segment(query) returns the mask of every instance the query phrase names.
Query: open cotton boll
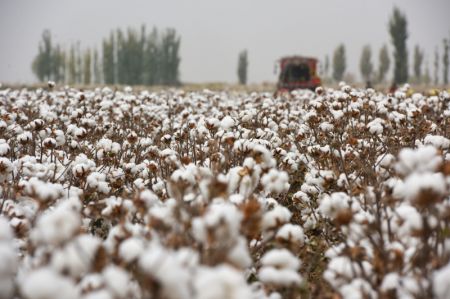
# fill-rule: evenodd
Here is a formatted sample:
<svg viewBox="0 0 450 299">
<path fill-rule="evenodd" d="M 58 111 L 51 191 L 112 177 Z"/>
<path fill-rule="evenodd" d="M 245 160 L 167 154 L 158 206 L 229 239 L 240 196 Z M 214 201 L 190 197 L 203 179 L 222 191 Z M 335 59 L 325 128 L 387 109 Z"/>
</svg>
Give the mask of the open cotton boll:
<svg viewBox="0 0 450 299">
<path fill-rule="evenodd" d="M 282 286 L 288 286 L 297 285 L 301 283 L 302 279 L 300 275 L 297 271 L 300 266 L 300 262 L 291 252 L 286 249 L 273 249 L 268 252 L 261 258 L 261 262 L 262 266 L 258 272 L 258 276 L 261 281 L 265 283 L 277 285 Z"/>
<path fill-rule="evenodd" d="M 342 192 L 335 192 L 330 195 L 332 196 L 324 195 L 320 203 L 319 210 L 322 215 L 329 218 L 334 219 L 342 212 L 348 211 L 350 208 L 349 201 L 349 197 L 346 193 Z"/>
<path fill-rule="evenodd" d="M 197 299 L 209 299 L 224 298 L 231 299 L 252 298 L 252 293 L 250 288 L 247 284 L 243 274 L 230 266 L 224 265 L 220 265 L 216 267 L 202 267 L 199 269 L 194 281 L 194 288 Z"/>
<path fill-rule="evenodd" d="M 58 204 L 54 210 L 50 210 L 46 213 L 40 215 L 34 228 L 31 233 L 31 239 L 38 243 L 43 243 L 56 245 L 71 239 L 75 233 L 80 229 L 81 221 L 79 211 L 79 199 L 67 199 Z"/>
<path fill-rule="evenodd" d="M 298 270 L 300 266 L 300 262 L 297 257 L 295 257 L 289 250 L 282 248 L 284 249 L 273 249 L 265 253 L 261 259 L 261 264 L 264 266 L 272 266 L 278 268 L 290 269 L 294 270 Z"/>
<path fill-rule="evenodd" d="M 286 207 L 279 205 L 277 205 L 271 210 L 265 213 L 263 217 L 262 224 L 262 228 L 265 230 L 269 229 L 274 228 L 285 223 L 289 222 L 290 218 L 291 218 L 292 214 Z"/>
<path fill-rule="evenodd" d="M 234 265 L 243 269 L 247 268 L 251 265 L 252 261 L 248 248 L 247 240 L 243 237 L 239 236 L 235 245 L 232 249 L 230 249 L 227 257 L 228 261 L 232 263 Z"/>
<path fill-rule="evenodd" d="M 239 232 L 243 215 L 234 204 L 224 202 L 212 203 L 202 218 L 195 218 L 193 221 L 193 234 L 196 239 L 201 242 L 208 242 L 207 233 L 208 229 L 214 229 L 214 234 L 218 240 L 225 241 L 222 237 L 230 238 L 230 240 L 234 240 L 239 236 Z"/>
<path fill-rule="evenodd" d="M 9 223 L 7 219 L 1 215 L 0 216 L 0 242 L 8 242 L 12 240 L 13 236 L 13 234 Z"/>
<path fill-rule="evenodd" d="M 280 194 L 281 193 L 286 192 L 288 191 L 290 186 L 289 182 L 289 178 L 288 174 L 284 171 L 279 171 L 275 169 L 270 169 L 270 171 L 262 176 L 261 180 L 261 184 L 268 193 Z"/>
<path fill-rule="evenodd" d="M 19 285 L 21 289 L 21 292 L 25 298 L 30 299 L 76 299 L 80 298 L 78 290 L 73 282 L 73 281 L 58 274 L 49 268 L 41 268 L 27 273 L 23 281 Z"/>
<path fill-rule="evenodd" d="M 230 130 L 234 125 L 235 127 L 235 120 L 231 117 L 227 115 L 222 119 L 220 123 L 220 127 L 225 131 L 226 131 Z"/>
<path fill-rule="evenodd" d="M 130 278 L 128 273 L 123 269 L 114 265 L 110 265 L 104 269 L 102 273 L 103 277 L 104 277 L 104 281 L 107 287 L 114 296 L 116 298 L 129 298 L 130 292 Z"/>
<path fill-rule="evenodd" d="M 107 291 L 109 290 L 102 289 L 101 290 L 90 292 L 83 296 L 82 299 L 114 299 L 114 297 Z"/>
<path fill-rule="evenodd" d="M 282 226 L 278 231 L 276 235 L 276 238 L 295 243 L 295 244 L 302 245 L 304 244 L 305 238 L 303 230 L 301 226 L 292 224 L 291 223 L 287 223 Z"/>
<path fill-rule="evenodd" d="M 351 299 L 357 299 L 376 298 L 376 293 L 369 282 L 365 280 L 360 278 L 356 278 L 351 281 L 351 283 L 344 285 L 340 288 L 339 287 L 339 291 L 342 296 L 342 298 Z"/>
<path fill-rule="evenodd" d="M 108 194 L 110 190 L 110 188 L 107 182 L 106 181 L 106 175 L 102 173 L 96 172 L 92 172 L 94 173 L 89 174 L 86 180 L 86 183 L 88 187 L 94 189 L 99 192 L 104 194 Z"/>
<path fill-rule="evenodd" d="M 124 241 L 120 244 L 119 251 L 119 255 L 125 262 L 129 263 L 137 259 L 144 250 L 144 244 L 143 240 L 136 238 L 132 237 L 134 238 L 129 238 Z"/>
<path fill-rule="evenodd" d="M 55 251 L 52 256 L 51 263 L 52 268 L 62 273 L 66 273 L 74 278 L 78 278 L 82 275 L 88 272 L 91 266 L 98 249 L 100 247 L 101 241 L 97 238 L 93 236 L 84 234 L 75 238 L 63 248 Z"/>
<path fill-rule="evenodd" d="M 43 202 L 56 200 L 62 196 L 64 192 L 63 186 L 60 184 L 55 184 L 48 182 L 42 181 L 35 177 L 31 177 L 25 184 L 25 191 L 29 196 L 36 197 L 38 200 Z"/>
<path fill-rule="evenodd" d="M 416 203 L 420 205 L 425 205 L 428 203 L 432 203 L 441 198 L 447 191 L 447 186 L 445 178 L 441 173 L 414 173 L 409 176 L 406 179 L 403 183 L 396 184 L 393 191 L 395 196 L 398 198 L 403 198 L 409 201 Z"/>
<path fill-rule="evenodd" d="M 18 255 L 15 249 L 12 241 L 13 235 L 9 224 L 7 220 L 2 216 L 0 216 L 0 283 L 0 298 L 11 298 L 13 294 L 15 285 L 15 279 L 17 271 L 18 265 Z"/>
<path fill-rule="evenodd" d="M 192 278 L 192 269 L 193 265 L 186 262 L 189 258 L 195 260 L 193 264 L 196 264 L 197 254 L 189 250 L 187 254 L 183 251 L 174 252 L 155 243 L 145 250 L 138 262 L 139 266 L 144 273 L 157 280 L 160 284 L 164 298 L 175 299 L 191 298 L 190 286 Z"/>
<path fill-rule="evenodd" d="M 450 298 L 450 263 L 448 263 L 448 264 L 441 268 L 435 271 L 434 270 L 432 281 L 433 285 L 434 293 L 437 299 L 446 299 Z"/>
<path fill-rule="evenodd" d="M 431 145 L 439 149 L 448 149 L 450 146 L 450 141 L 449 139 L 442 136 L 434 135 L 427 135 L 424 140 L 424 144 L 427 145 Z"/>
<path fill-rule="evenodd" d="M 437 149 L 432 146 L 425 146 L 420 148 L 414 149 L 406 148 L 401 150 L 399 154 L 399 159 L 395 167 L 396 171 L 401 175 L 406 176 L 414 172 L 420 173 L 429 172 L 435 172 L 442 162 L 442 157 L 438 155 Z"/>
</svg>

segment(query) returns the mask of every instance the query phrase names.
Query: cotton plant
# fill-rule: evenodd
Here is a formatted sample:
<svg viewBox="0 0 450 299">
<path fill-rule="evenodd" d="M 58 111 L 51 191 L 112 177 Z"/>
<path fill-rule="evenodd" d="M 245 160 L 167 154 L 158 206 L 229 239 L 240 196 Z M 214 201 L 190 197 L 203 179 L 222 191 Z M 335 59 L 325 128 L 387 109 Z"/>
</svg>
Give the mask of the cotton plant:
<svg viewBox="0 0 450 299">
<path fill-rule="evenodd" d="M 389 96 L 371 89 L 356 89 L 342 82 L 337 89 L 320 87 L 314 91 L 296 91 L 275 97 L 271 93 L 256 92 L 252 93 L 178 90 L 142 91 L 128 87 L 115 90 L 107 87 L 81 91 L 75 88 L 51 86 L 34 90 L 0 89 L 0 171 L 0 260 L 7 261 L 0 266 L 0 297 L 13 298 L 258 298 L 340 297 L 347 298 L 446 298 L 450 241 L 447 234 L 449 218 L 450 158 L 446 117 L 450 116 L 448 92 L 432 96 L 412 92 L 408 86 Z"/>
</svg>

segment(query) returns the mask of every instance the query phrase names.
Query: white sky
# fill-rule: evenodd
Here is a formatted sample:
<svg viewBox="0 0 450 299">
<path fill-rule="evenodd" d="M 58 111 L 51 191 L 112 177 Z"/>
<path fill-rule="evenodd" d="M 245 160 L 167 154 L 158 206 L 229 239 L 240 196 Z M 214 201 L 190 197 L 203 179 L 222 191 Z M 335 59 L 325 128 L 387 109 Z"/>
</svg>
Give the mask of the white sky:
<svg viewBox="0 0 450 299">
<path fill-rule="evenodd" d="M 275 81 L 274 62 L 281 56 L 294 54 L 314 56 L 322 60 L 328 53 L 331 59 L 333 51 L 341 41 L 347 46 L 347 71 L 359 76 L 359 60 L 363 44 L 372 45 L 374 63 L 377 63 L 378 51 L 383 43 L 391 44 L 387 26 L 395 4 L 407 15 L 409 34 L 408 44 L 410 55 L 416 42 L 424 49 L 432 71 L 434 49 L 438 46 L 442 52 L 442 39 L 450 36 L 450 0 L 327 0 L 228 0 L 224 1 L 208 0 L 71 0 L 0 0 L 0 82 L 13 83 L 31 83 L 36 81 L 31 71 L 31 61 L 36 54 L 43 29 L 51 29 L 53 40 L 67 46 L 79 40 L 83 48 L 101 45 L 102 38 L 108 35 L 111 29 L 131 27 L 139 28 L 141 24 L 146 24 L 149 31 L 154 26 L 159 28 L 174 27 L 182 38 L 180 74 L 182 82 L 237 82 L 237 58 L 240 50 L 249 49 L 249 82 Z"/>
</svg>

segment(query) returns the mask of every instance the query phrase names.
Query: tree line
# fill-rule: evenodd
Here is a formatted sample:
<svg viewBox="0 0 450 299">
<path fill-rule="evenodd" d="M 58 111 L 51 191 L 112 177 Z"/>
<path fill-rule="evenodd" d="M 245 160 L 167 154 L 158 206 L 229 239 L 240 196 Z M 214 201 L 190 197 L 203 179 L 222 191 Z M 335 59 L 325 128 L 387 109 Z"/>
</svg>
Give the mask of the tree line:
<svg viewBox="0 0 450 299">
<path fill-rule="evenodd" d="M 181 39 L 174 29 L 166 29 L 161 32 L 155 27 L 150 33 L 145 32 L 147 27 L 143 26 L 138 30 L 129 27 L 126 31 L 118 29 L 110 33 L 108 37 L 103 39 L 100 51 L 95 48 L 89 48 L 82 50 L 79 41 L 66 49 L 59 44 L 54 44 L 49 30 L 45 30 L 42 35 L 37 54 L 32 63 L 32 71 L 41 82 L 51 80 L 58 83 L 77 84 L 102 84 L 155 85 L 176 85 L 180 84 L 179 75 L 180 58 L 179 53 Z"/>
<path fill-rule="evenodd" d="M 438 47 L 437 46 L 434 55 L 434 77 L 430 73 L 429 62 L 426 61 L 424 70 L 425 55 L 424 51 L 419 45 L 415 45 L 413 55 L 412 76 L 409 74 L 408 51 L 406 43 L 408 36 L 406 16 L 397 8 L 395 8 L 389 22 L 388 27 L 393 49 L 393 70 L 394 74 L 393 79 L 393 84 L 402 84 L 409 80 L 413 83 L 420 84 L 420 83 L 437 85 L 442 83 L 446 86 L 449 82 L 449 48 L 450 44 L 449 39 L 444 38 L 442 42 L 442 54 L 440 58 Z M 379 50 L 378 58 L 379 64 L 377 69 L 372 62 L 372 50 L 370 45 L 365 45 L 362 50 L 359 63 L 359 67 L 362 78 L 365 82 L 378 83 L 385 83 L 387 73 L 390 69 L 391 63 L 387 45 L 385 43 Z M 343 80 L 346 68 L 346 63 L 345 44 L 340 44 L 335 50 L 332 57 L 332 71 L 331 78 L 338 82 Z M 329 73 L 330 65 L 329 57 L 327 55 L 323 62 L 322 71 L 322 75 L 326 77 Z M 440 61 L 442 61 L 442 81 L 440 81 L 439 75 Z"/>
</svg>

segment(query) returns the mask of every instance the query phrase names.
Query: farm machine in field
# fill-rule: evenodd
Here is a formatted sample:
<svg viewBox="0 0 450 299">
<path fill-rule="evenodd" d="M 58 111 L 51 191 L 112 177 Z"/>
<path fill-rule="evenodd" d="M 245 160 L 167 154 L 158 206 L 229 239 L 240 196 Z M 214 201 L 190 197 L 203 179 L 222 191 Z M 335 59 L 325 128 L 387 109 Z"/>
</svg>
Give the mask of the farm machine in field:
<svg viewBox="0 0 450 299">
<path fill-rule="evenodd" d="M 277 92 L 291 91 L 295 89 L 309 89 L 313 90 L 317 87 L 321 85 L 321 79 L 318 77 L 316 69 L 317 69 L 317 59 L 313 58 L 298 56 L 289 56 L 281 58 L 278 62 L 279 70 L 279 77 L 277 87 Z"/>
</svg>

